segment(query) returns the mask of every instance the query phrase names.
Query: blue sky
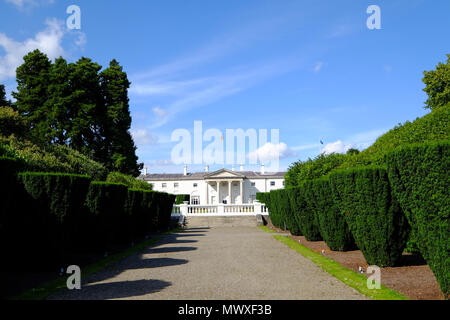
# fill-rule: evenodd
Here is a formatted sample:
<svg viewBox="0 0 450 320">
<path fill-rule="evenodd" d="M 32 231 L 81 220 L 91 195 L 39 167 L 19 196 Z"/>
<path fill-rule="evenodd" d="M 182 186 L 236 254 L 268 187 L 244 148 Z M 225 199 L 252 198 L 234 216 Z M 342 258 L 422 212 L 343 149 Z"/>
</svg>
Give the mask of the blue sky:
<svg viewBox="0 0 450 320">
<path fill-rule="evenodd" d="M 137 154 L 151 172 L 181 172 L 182 166 L 171 163 L 171 151 L 177 143 L 171 141 L 171 133 L 180 127 L 193 132 L 194 120 L 202 121 L 204 130 L 215 128 L 225 133 L 225 129 L 280 129 L 280 144 L 269 146 L 281 151 L 280 169 L 286 169 L 292 162 L 317 156 L 321 151 L 344 151 L 350 147 L 366 148 L 380 135 L 396 125 L 424 115 L 423 71 L 433 69 L 437 63 L 446 60 L 450 42 L 450 0 L 332 1 L 218 1 L 116 1 L 0 0 L 0 83 L 5 83 L 9 92 L 15 88 L 14 70 L 24 52 L 37 47 L 53 58 L 61 55 L 71 62 L 86 55 L 106 67 L 113 57 L 120 62 L 132 82 L 129 95 L 133 122 L 131 129 L 138 147 Z M 65 22 L 68 17 L 65 10 L 71 3 L 81 7 L 81 30 L 67 30 Z M 370 15 L 365 12 L 369 5 L 378 5 L 381 10 L 381 30 L 369 30 L 365 23 Z M 202 170 L 203 165 L 190 165 L 190 171 Z M 217 169 L 224 166 L 215 164 L 211 169 Z M 246 164 L 247 169 L 257 168 Z"/>
</svg>

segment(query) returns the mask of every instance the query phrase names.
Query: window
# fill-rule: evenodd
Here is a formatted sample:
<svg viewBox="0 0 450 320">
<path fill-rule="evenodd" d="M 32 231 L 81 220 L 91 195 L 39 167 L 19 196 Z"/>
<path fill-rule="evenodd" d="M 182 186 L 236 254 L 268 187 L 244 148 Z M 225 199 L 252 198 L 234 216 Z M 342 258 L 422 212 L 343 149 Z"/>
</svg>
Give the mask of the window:
<svg viewBox="0 0 450 320">
<path fill-rule="evenodd" d="M 197 188 L 198 186 L 197 182 L 196 184 L 195 182 L 193 185 L 194 188 Z"/>
<path fill-rule="evenodd" d="M 255 181 L 254 183 L 253 181 L 251 184 L 252 187 L 255 187 L 256 185 Z"/>
<path fill-rule="evenodd" d="M 162 188 L 167 188 L 167 183 L 162 183 Z"/>
<path fill-rule="evenodd" d="M 270 184 L 270 186 L 275 186 L 275 181 L 271 181 Z"/>
<path fill-rule="evenodd" d="M 178 188 L 179 187 L 179 183 L 174 183 L 174 188 Z"/>
<path fill-rule="evenodd" d="M 194 205 L 199 205 L 200 203 L 199 197 L 195 197 L 197 196 L 191 198 L 191 204 Z"/>
</svg>

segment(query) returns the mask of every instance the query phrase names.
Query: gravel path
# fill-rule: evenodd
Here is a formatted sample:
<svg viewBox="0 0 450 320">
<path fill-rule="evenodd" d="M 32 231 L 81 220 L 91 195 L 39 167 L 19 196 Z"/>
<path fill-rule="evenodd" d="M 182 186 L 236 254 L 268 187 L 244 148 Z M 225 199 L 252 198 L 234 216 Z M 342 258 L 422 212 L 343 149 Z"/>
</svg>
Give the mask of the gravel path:
<svg viewBox="0 0 450 320">
<path fill-rule="evenodd" d="M 217 228 L 193 228 L 166 236 L 162 241 L 139 254 L 133 255 L 106 269 L 83 280 L 82 289 L 73 291 L 63 290 L 53 295 L 48 299 L 154 299 L 169 300 L 240 299 L 261 300 L 333 299 L 366 299 L 363 295 L 339 281 L 299 254 L 275 239 L 271 235 L 255 227 L 219 227 Z"/>
</svg>

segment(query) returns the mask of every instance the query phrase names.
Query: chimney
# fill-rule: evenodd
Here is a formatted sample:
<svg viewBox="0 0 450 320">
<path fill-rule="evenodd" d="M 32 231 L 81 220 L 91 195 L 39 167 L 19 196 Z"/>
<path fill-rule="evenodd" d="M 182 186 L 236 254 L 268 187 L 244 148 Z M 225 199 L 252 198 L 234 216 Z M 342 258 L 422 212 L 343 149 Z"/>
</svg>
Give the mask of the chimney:
<svg viewBox="0 0 450 320">
<path fill-rule="evenodd" d="M 241 163 L 240 167 L 240 171 L 243 172 L 244 171 L 244 167 Z"/>
<path fill-rule="evenodd" d="M 147 173 L 147 168 L 148 167 L 144 166 L 144 174 L 146 177 Z"/>
<path fill-rule="evenodd" d="M 184 165 L 184 176 L 187 176 L 187 165 Z"/>
<path fill-rule="evenodd" d="M 265 172 L 265 165 L 263 164 L 261 164 L 261 174 L 263 174 L 264 176 Z"/>
<path fill-rule="evenodd" d="M 234 173 L 235 169 L 235 166 L 233 164 L 232 166 L 232 170 Z"/>
<path fill-rule="evenodd" d="M 206 165 L 205 168 L 205 172 L 209 172 L 209 165 Z"/>
</svg>

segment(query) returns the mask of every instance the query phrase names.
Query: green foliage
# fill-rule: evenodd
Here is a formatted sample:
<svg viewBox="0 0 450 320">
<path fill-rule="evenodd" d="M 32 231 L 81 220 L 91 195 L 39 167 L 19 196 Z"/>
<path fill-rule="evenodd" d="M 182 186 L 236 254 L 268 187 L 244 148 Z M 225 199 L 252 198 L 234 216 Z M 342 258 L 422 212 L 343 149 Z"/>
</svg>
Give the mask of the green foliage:
<svg viewBox="0 0 450 320">
<path fill-rule="evenodd" d="M 355 245 L 353 237 L 348 227 L 343 214 L 341 214 L 338 204 L 333 199 L 330 183 L 328 178 L 319 178 L 321 179 L 313 180 L 310 184 L 310 190 L 309 194 L 316 210 L 316 221 L 318 222 L 320 233 L 323 237 L 329 248 L 334 251 L 346 251 L 354 248 Z"/>
<path fill-rule="evenodd" d="M 126 236 L 127 228 L 122 229 L 125 212 L 125 205 L 128 193 L 128 189 L 125 185 L 94 181 L 90 185 L 86 200 L 86 204 L 91 214 L 90 219 L 91 219 L 89 232 L 92 244 L 97 246 L 97 250 L 107 251 L 121 239 Z"/>
<path fill-rule="evenodd" d="M 126 74 L 116 60 L 111 61 L 110 66 L 101 72 L 102 66 L 88 58 L 83 57 L 75 63 L 68 63 L 62 58 L 57 58 L 53 64 L 44 53 L 36 50 L 24 56 L 24 63 L 18 67 L 16 76 L 18 84 L 17 91 L 12 94 L 17 99 L 16 106 L 19 114 L 27 124 L 27 138 L 37 145 L 47 146 L 53 144 L 69 146 L 84 155 L 104 165 L 108 170 L 117 171 L 137 177 L 144 164 L 137 164 L 136 148 L 130 133 L 131 121 L 128 100 L 128 89 L 130 85 Z M 17 134 L 16 128 L 6 127 L 4 135 Z"/>
<path fill-rule="evenodd" d="M 171 216 L 174 202 L 175 200 L 175 195 L 171 194 L 153 191 L 154 195 L 154 198 L 158 205 L 157 214 L 157 229 L 161 231 L 165 231 L 169 229 Z"/>
<path fill-rule="evenodd" d="M 135 176 L 139 175 L 144 164 L 137 164 L 138 157 L 135 155 L 136 147 L 129 131 L 131 126 L 131 118 L 129 108 L 128 90 L 130 86 L 127 75 L 116 60 L 112 60 L 108 68 L 101 72 L 99 76 L 100 78 L 101 90 L 105 105 L 106 111 L 105 121 L 104 119 L 106 152 L 104 162 L 110 170 L 115 170 Z"/>
<path fill-rule="evenodd" d="M 303 235 L 302 229 L 301 226 L 299 219 L 300 215 L 300 210 L 302 210 L 303 209 L 301 205 L 302 204 L 299 192 L 300 192 L 300 188 L 296 187 L 290 187 L 292 188 L 287 188 L 286 191 L 288 197 L 291 215 L 292 215 L 291 219 L 289 222 L 289 229 L 293 235 Z"/>
<path fill-rule="evenodd" d="M 6 136 L 10 136 L 12 134 L 20 136 L 24 136 L 27 130 L 27 125 L 23 118 L 19 114 L 18 112 L 11 107 L 2 107 L 0 104 L 0 135 Z"/>
<path fill-rule="evenodd" d="M 4 85 L 0 85 L 0 107 L 8 107 L 12 106 L 12 104 L 10 100 L 7 100 L 6 95 L 5 87 Z"/>
<path fill-rule="evenodd" d="M 322 154 L 316 157 L 314 160 L 310 159 L 305 162 L 299 161 L 294 163 L 290 166 L 288 171 L 285 177 L 285 183 L 286 187 L 292 187 L 297 186 L 306 181 L 316 179 L 326 175 L 331 171 L 338 167 L 343 163 L 347 156 L 346 155 L 338 154 L 332 153 L 334 154 L 326 155 Z"/>
<path fill-rule="evenodd" d="M 308 241 L 318 241 L 323 240 L 320 230 L 318 218 L 317 214 L 317 209 L 313 200 L 312 199 L 313 195 L 312 188 L 312 180 L 303 182 L 299 187 L 299 190 L 297 194 L 296 204 L 299 209 L 297 211 L 298 221 L 303 234 Z"/>
<path fill-rule="evenodd" d="M 45 54 L 36 49 L 28 54 L 24 58 L 24 63 L 16 69 L 17 91 L 11 94 L 16 100 L 17 111 L 22 115 L 29 125 L 29 135 L 35 141 L 48 141 L 51 133 L 52 122 L 51 115 L 51 111 L 46 107 L 47 95 L 47 89 L 50 83 L 50 78 L 51 62 Z"/>
<path fill-rule="evenodd" d="M 408 121 L 401 125 L 397 126 L 377 139 L 375 143 L 371 146 L 357 155 L 347 158 L 343 164 L 338 168 L 343 169 L 369 165 L 384 165 L 383 157 L 388 152 L 393 150 L 399 146 L 404 146 L 412 144 L 450 140 L 450 105 L 438 108 L 421 118 L 419 118 L 412 122 Z"/>
<path fill-rule="evenodd" d="M 256 194 L 256 198 L 260 203 L 265 204 L 268 209 L 270 206 L 270 193 L 266 192 L 267 193 L 259 192 L 257 193 Z"/>
<path fill-rule="evenodd" d="M 184 204 L 182 203 L 186 201 L 189 202 L 190 200 L 190 195 L 188 194 L 178 194 L 180 195 L 176 195 L 175 202 L 176 205 Z"/>
<path fill-rule="evenodd" d="M 270 202 L 269 211 L 270 219 L 273 225 L 279 228 L 283 229 L 287 228 L 285 219 L 280 209 L 280 203 L 277 190 L 271 190 L 269 194 L 270 199 L 269 204 Z"/>
<path fill-rule="evenodd" d="M 446 106 L 450 106 L 450 54 L 447 54 L 447 61 L 445 64 L 441 63 L 438 64 L 435 70 L 431 71 L 425 71 L 423 81 L 426 86 L 424 90 L 428 95 L 428 99 L 425 103 L 427 108 L 433 110 L 439 107 Z"/>
<path fill-rule="evenodd" d="M 39 253 L 39 259 L 45 261 L 46 264 L 63 263 L 64 252 L 78 248 L 79 243 L 73 240 L 82 237 L 83 231 L 82 223 L 84 210 L 84 202 L 90 182 L 90 177 L 86 176 L 56 173 L 47 173 L 26 172 L 17 174 L 24 190 L 20 193 L 21 197 L 16 200 L 25 202 L 20 206 L 29 217 L 20 217 L 25 220 L 15 228 L 29 243 L 29 250 Z M 23 231 L 20 226 L 24 222 L 29 224 Z M 16 207 L 15 214 L 23 212 Z M 23 252 L 23 248 L 18 252 Z"/>
<path fill-rule="evenodd" d="M 356 169 L 336 171 L 329 176 L 334 200 L 339 206 L 341 212 L 344 216 L 357 245 L 362 252 L 368 264 L 377 265 L 381 267 L 394 266 L 401 257 L 410 233 L 410 227 L 402 211 L 398 202 L 391 194 L 391 190 L 386 169 L 379 167 L 365 167 Z"/>
<path fill-rule="evenodd" d="M 120 183 L 125 185 L 129 188 L 134 189 L 148 190 L 152 190 L 152 185 L 142 180 L 139 180 L 134 177 L 130 175 L 128 175 L 118 172 L 110 172 L 107 177 L 106 181 L 108 182 L 115 183 Z"/>
<path fill-rule="evenodd" d="M 102 180 L 106 179 L 107 171 L 103 165 L 92 160 L 78 152 L 66 146 L 55 145 L 51 145 L 44 147 L 39 146 L 27 140 L 19 139 L 12 135 L 9 137 L 0 136 L 0 154 L 15 158 L 22 159 L 27 165 L 27 170 L 34 171 L 71 173 L 76 174 L 89 175 L 95 179 Z"/>
<path fill-rule="evenodd" d="M 450 180 L 449 176 L 450 168 L 450 143 L 446 142 L 424 144 L 406 147 L 388 153 L 385 159 L 388 166 L 389 178 L 395 195 L 398 199 L 416 236 L 416 243 L 422 255 L 434 273 L 446 298 L 450 295 L 450 242 L 449 238 L 450 224 Z"/>
</svg>

